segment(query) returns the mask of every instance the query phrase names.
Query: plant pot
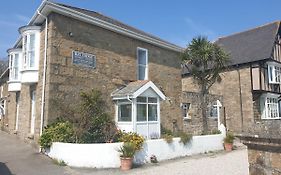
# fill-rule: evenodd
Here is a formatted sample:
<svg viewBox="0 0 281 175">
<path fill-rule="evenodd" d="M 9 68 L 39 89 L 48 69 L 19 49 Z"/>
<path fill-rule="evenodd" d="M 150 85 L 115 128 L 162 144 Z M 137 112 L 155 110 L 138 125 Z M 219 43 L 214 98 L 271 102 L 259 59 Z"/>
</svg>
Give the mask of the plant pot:
<svg viewBox="0 0 281 175">
<path fill-rule="evenodd" d="M 224 143 L 224 146 L 225 150 L 229 152 L 230 151 L 232 151 L 233 145 L 232 143 Z"/>
<path fill-rule="evenodd" d="M 133 162 L 133 158 L 125 157 L 120 157 L 121 163 L 121 170 L 124 171 L 130 170 L 132 167 Z"/>
</svg>

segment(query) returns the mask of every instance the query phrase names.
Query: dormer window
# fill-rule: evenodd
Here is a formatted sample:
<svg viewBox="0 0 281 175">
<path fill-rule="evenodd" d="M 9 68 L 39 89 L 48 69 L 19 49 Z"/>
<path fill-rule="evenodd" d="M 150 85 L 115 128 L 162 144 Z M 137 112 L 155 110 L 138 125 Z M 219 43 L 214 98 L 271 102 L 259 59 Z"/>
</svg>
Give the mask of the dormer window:
<svg viewBox="0 0 281 175">
<path fill-rule="evenodd" d="M 281 65 L 279 65 L 275 63 L 272 63 L 268 64 L 268 75 L 269 83 L 272 84 L 280 84 L 281 82 Z"/>
</svg>

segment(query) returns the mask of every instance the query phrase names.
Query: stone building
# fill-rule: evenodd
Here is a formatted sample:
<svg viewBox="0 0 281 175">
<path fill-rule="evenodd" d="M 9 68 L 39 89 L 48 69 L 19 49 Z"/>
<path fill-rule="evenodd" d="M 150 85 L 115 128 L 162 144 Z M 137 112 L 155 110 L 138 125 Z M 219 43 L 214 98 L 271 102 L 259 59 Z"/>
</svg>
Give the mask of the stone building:
<svg viewBox="0 0 281 175">
<path fill-rule="evenodd" d="M 237 33 L 232 35 L 220 38 L 215 42 L 229 53 L 231 59 L 226 70 L 221 73 L 222 79 L 221 83 L 216 83 L 210 90 L 211 96 L 217 96 L 214 100 L 219 99 L 222 105 L 221 112 L 220 121 L 224 123 L 229 130 L 240 136 L 244 143 L 248 146 L 250 166 L 250 174 L 281 174 L 281 102 L 280 98 L 281 70 L 281 57 L 280 22 L 278 21 L 246 31 Z M 198 111 L 197 102 L 193 106 L 194 97 L 198 92 L 198 88 L 193 82 L 192 78 L 187 74 L 183 74 L 182 84 L 183 92 L 190 95 L 183 95 L 183 102 L 190 106 L 190 111 L 195 111 L 197 115 L 194 120 L 198 120 L 202 117 Z M 193 115 L 190 120 L 186 120 L 184 124 L 187 129 L 193 128 L 197 128 L 198 122 L 193 123 Z M 209 118 L 209 122 L 212 127 L 212 118 Z M 208 107 L 213 108 L 212 103 Z"/>
<path fill-rule="evenodd" d="M 87 10 L 44 0 L 27 25 L 19 29 L 20 35 L 14 46 L 8 50 L 10 63 L 8 84 L 1 84 L 7 94 L 5 101 L 7 111 L 5 115 L 6 120 L 2 125 L 4 129 L 30 141 L 36 143 L 44 127 L 58 117 L 57 104 L 75 104 L 81 91 L 87 91 L 94 88 L 101 91 L 109 112 L 122 130 L 138 132 L 149 138 L 151 134 L 160 136 L 160 119 L 162 125 L 168 128 L 173 129 L 173 122 L 181 120 L 180 102 L 181 98 L 181 62 L 179 56 L 182 48 L 98 13 Z M 182 127 L 178 121 L 177 126 Z"/>
</svg>

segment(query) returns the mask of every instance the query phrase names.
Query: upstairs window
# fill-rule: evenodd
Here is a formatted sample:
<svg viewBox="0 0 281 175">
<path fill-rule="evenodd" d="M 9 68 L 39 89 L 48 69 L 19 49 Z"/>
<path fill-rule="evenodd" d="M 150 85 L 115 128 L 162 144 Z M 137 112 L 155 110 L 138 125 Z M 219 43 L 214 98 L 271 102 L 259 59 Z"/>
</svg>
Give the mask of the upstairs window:
<svg viewBox="0 0 281 175">
<path fill-rule="evenodd" d="M 24 69 L 35 68 L 35 34 L 25 34 L 23 38 L 23 67 Z"/>
<path fill-rule="evenodd" d="M 139 48 L 137 48 L 137 54 L 138 70 L 138 76 L 137 74 L 138 80 L 147 80 L 148 78 L 148 53 L 147 49 Z"/>
<path fill-rule="evenodd" d="M 9 58 L 9 59 L 10 76 L 9 76 L 10 81 L 13 80 L 11 81 L 15 80 L 19 80 L 19 64 L 20 54 L 18 53 L 10 53 Z"/>
<path fill-rule="evenodd" d="M 281 66 L 273 65 L 269 64 L 268 67 L 268 73 L 269 83 L 274 84 L 280 84 L 281 82 Z"/>
</svg>

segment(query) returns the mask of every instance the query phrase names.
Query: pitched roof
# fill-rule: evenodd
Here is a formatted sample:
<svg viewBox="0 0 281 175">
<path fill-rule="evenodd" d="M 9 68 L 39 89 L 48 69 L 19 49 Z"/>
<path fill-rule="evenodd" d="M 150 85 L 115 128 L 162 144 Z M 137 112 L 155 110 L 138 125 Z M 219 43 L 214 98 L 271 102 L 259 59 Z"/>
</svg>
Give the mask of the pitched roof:
<svg viewBox="0 0 281 175">
<path fill-rule="evenodd" d="M 225 51 L 229 53 L 231 59 L 229 65 L 234 65 L 252 62 L 266 59 L 271 58 L 272 51 L 277 33 L 279 32 L 280 21 L 278 21 L 255 28 L 228 36 L 224 37 L 218 39 L 215 43 L 222 47 Z"/>
<path fill-rule="evenodd" d="M 149 88 L 153 89 L 156 94 L 160 97 L 161 97 L 161 99 L 165 100 L 166 97 L 165 96 L 156 86 L 152 81 L 146 80 L 140 80 L 132 82 L 131 82 L 127 85 L 120 88 L 111 93 L 111 96 L 115 99 L 131 97 L 129 98 L 135 98 L 141 94 Z"/>
</svg>

